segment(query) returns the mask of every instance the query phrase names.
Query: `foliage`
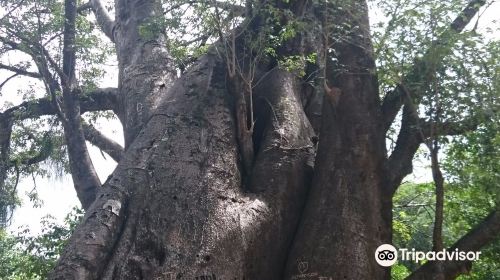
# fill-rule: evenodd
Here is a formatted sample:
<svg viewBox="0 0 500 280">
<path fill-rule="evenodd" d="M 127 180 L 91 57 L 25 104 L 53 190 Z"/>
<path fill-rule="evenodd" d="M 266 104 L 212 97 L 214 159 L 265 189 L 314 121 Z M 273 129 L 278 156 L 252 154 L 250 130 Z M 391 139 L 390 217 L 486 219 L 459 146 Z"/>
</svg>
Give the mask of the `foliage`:
<svg viewBox="0 0 500 280">
<path fill-rule="evenodd" d="M 491 124 L 487 126 L 481 126 L 476 131 L 454 139 L 447 149 L 447 156 L 443 164 L 448 183 L 445 190 L 445 216 L 443 237 L 446 246 L 450 246 L 483 219 L 487 214 L 498 206 L 498 201 L 500 185 L 498 176 L 500 167 L 498 149 L 500 136 L 497 125 Z M 433 208 L 434 196 L 433 184 L 415 184 L 409 183 L 400 187 L 398 192 L 394 199 L 394 242 L 398 248 L 415 248 L 416 250 L 427 251 L 432 247 Z M 467 276 L 463 276 L 459 279 L 489 280 L 494 279 L 500 279 L 500 240 L 497 241 L 482 249 L 480 260 L 474 263 L 472 273 Z M 413 263 L 406 262 L 399 264 L 411 271 L 418 267 Z M 401 268 L 397 267 L 392 274 L 401 274 Z"/>
<path fill-rule="evenodd" d="M 406 278 L 410 273 L 410 272 L 407 267 L 401 264 L 396 263 L 395 265 L 391 267 L 391 279 L 394 280 L 402 280 Z"/>
<path fill-rule="evenodd" d="M 445 202 L 445 218 L 443 235 L 446 246 L 450 246 L 485 217 L 489 212 L 498 207 L 500 194 L 500 180 L 499 176 L 500 166 L 499 160 L 500 156 L 498 148 L 500 141 L 498 122 L 494 121 L 481 125 L 474 131 L 459 137 L 454 137 L 446 147 L 446 157 L 443 163 L 443 167 L 446 172 L 448 184 L 446 185 Z M 394 199 L 394 241 L 398 247 L 413 248 L 424 251 L 430 250 L 432 243 L 431 236 L 434 211 L 432 207 L 435 198 L 432 184 L 406 184 L 401 187 Z M 461 276 L 460 279 L 500 279 L 500 240 L 497 241 L 482 249 L 481 259 L 474 263 L 472 273 L 466 276 Z M 411 270 L 415 269 L 417 265 L 410 263 L 402 263 L 405 267 Z M 399 268 L 393 272 L 398 274 Z"/>
<path fill-rule="evenodd" d="M 449 33 L 448 38 L 457 37 L 457 43 L 452 45 L 443 40 L 439 49 L 434 53 L 424 53 L 446 29 L 448 24 L 463 6 L 464 1 L 448 1 L 444 2 L 423 0 L 410 1 L 402 0 L 371 0 L 372 12 L 384 16 L 390 20 L 375 20 L 372 24 L 372 32 L 381 94 L 386 94 L 393 89 L 395 84 L 404 83 L 414 92 L 418 91 L 423 97 L 419 111 L 421 118 L 429 120 L 438 107 L 442 122 L 466 119 L 469 124 L 482 123 L 475 131 L 459 137 L 444 137 L 439 139 L 445 155 L 443 166 L 447 181 L 445 188 L 444 229 L 443 233 L 445 246 L 451 245 L 486 216 L 488 212 L 497 207 L 500 187 L 498 159 L 498 128 L 499 118 L 498 111 L 500 60 L 499 41 L 488 37 L 494 32 L 498 32 L 498 26 L 493 25 L 480 33 L 476 25 L 459 34 Z M 394 199 L 393 220 L 394 242 L 397 247 L 414 248 L 418 250 L 427 251 L 431 249 L 435 197 L 433 184 L 420 184 L 408 183 L 400 187 Z M 500 279 L 499 260 L 500 245 L 498 241 L 482 250 L 481 260 L 474 264 L 472 274 L 460 279 Z M 392 273 L 394 279 L 402 279 L 418 267 L 418 264 L 406 262 L 393 266 Z M 425 73 L 432 73 L 431 84 L 411 84 L 420 80 L 419 75 L 429 75 Z M 439 64 L 433 63 L 433 58 L 439 52 L 447 53 L 443 62 Z M 402 73 L 408 73 L 414 65 L 420 65 L 414 76 L 404 78 Z M 394 125 L 388 137 L 397 136 L 398 125 Z"/>
<path fill-rule="evenodd" d="M 434 195 L 433 184 L 409 184 L 401 186 L 394 200 L 395 205 L 393 229 L 394 236 L 393 242 L 397 248 L 414 248 L 420 251 L 430 251 L 432 247 L 432 231 L 434 215 L 433 209 Z M 448 184 L 446 188 L 445 218 L 443 235 L 445 240 L 445 246 L 450 246 L 485 217 L 491 208 L 492 195 L 485 195 L 479 186 L 466 188 L 462 185 Z M 481 280 L 500 279 L 500 257 L 500 243 L 499 240 L 482 249 L 480 260 L 474 263 L 472 273 L 468 276 L 461 276 L 461 279 Z M 400 262 L 392 271 L 394 279 L 402 279 L 419 266 L 412 262 Z"/>
<path fill-rule="evenodd" d="M 44 218 L 41 222 L 42 226 L 42 233 L 33 237 L 28 229 L 23 230 L 16 236 L 10 235 L 4 230 L 0 230 L 0 279 L 11 280 L 46 279 L 48 272 L 52 269 L 56 262 L 58 257 L 71 234 L 84 215 L 82 210 L 75 207 L 66 217 L 62 225 L 56 223 L 53 218 L 49 216 Z"/>
<path fill-rule="evenodd" d="M 500 31 L 492 27 L 482 34 L 473 26 L 458 34 L 450 33 L 447 38 L 459 39 L 451 45 L 447 40 L 436 41 L 463 6 L 464 0 L 439 1 L 423 0 L 371 0 L 372 8 L 390 20 L 373 21 L 372 28 L 380 91 L 383 96 L 403 81 L 414 92 L 418 92 L 422 97 L 418 113 L 425 122 L 439 109 L 442 123 L 466 119 L 471 124 L 483 123 L 473 132 L 460 137 L 441 137 L 440 142 L 446 155 L 443 167 L 447 175 L 444 236 L 446 245 L 451 245 L 477 223 L 492 209 L 500 205 L 499 134 L 500 42 L 486 35 Z M 278 7 L 269 1 L 255 7 L 259 16 L 244 19 L 245 7 L 243 1 L 202 1 L 175 0 L 161 1 L 163 13 L 144 22 L 139 29 L 139 34 L 146 40 L 160 36 L 181 72 L 208 49 L 210 44 L 219 40 L 223 41 L 225 55 L 231 56 L 231 37 L 223 35 L 245 36 L 241 55 L 235 62 L 248 67 L 264 57 L 271 60 L 270 64 L 304 77 L 307 64 L 316 64 L 321 55 L 317 50 L 304 54 L 293 53 L 279 47 L 297 39 L 309 30 L 316 28 L 307 19 L 296 16 L 289 10 L 289 0 L 280 2 Z M 37 67 L 48 61 L 40 61 L 40 46 L 44 47 L 57 65 L 61 64 L 63 13 L 63 2 L 51 0 L 26 0 L 22 1 L 4 1 L 0 4 L 6 11 L 18 6 L 11 15 L 0 19 L 0 57 L 23 54 L 14 66 L 24 70 L 36 72 Z M 16 167 L 10 170 L 0 193 L 0 212 L 17 204 L 15 192 L 19 176 L 61 174 L 68 171 L 63 134 L 58 120 L 53 117 L 45 117 L 38 120 L 16 122 L 12 133 L 9 160 Z M 80 213 L 75 212 L 62 227 L 48 220 L 43 221 L 45 230 L 40 236 L 30 238 L 28 230 L 16 237 L 0 232 L 0 276 L 6 279 L 42 279 L 54 263 L 65 241 L 73 230 Z M 433 203 L 435 198 L 432 184 L 409 184 L 401 187 L 394 199 L 394 241 L 396 245 L 425 251 L 430 250 L 434 214 Z M 106 71 L 102 66 L 114 52 L 100 34 L 92 16 L 85 13 L 77 18 L 77 75 L 82 89 L 94 89 Z M 474 265 L 473 274 L 462 279 L 500 279 L 500 246 L 497 242 L 484 249 L 481 260 Z M 335 40 L 349 40 L 348 34 L 360 26 L 336 24 L 322 27 L 335 33 Z M 41 85 L 31 85 L 20 93 L 25 101 L 48 95 Z M 394 279 L 401 279 L 419 265 L 411 263 L 400 263 L 392 269 Z M 342 14 L 342 6 L 336 1 L 330 6 L 325 6 L 319 16 Z M 45 163 L 23 164 L 28 160 L 47 154 Z M 251 28 L 260 16 L 266 22 L 254 30 Z M 96 113 L 85 117 L 92 122 L 104 114 Z M 439 45 L 434 53 L 425 53 L 432 45 Z M 435 62 L 442 53 L 448 53 L 440 64 Z M 413 76 L 403 78 L 403 73 L 415 72 Z M 251 85 L 254 74 L 250 72 L 248 79 Z M 397 124 L 389 136 L 396 135 Z M 248 70 L 238 65 L 240 73 Z M 235 27 L 243 25 L 244 33 Z M 433 81 L 422 85 L 421 80 Z M 423 80 L 430 72 L 432 77 Z M 410 70 L 417 64 L 417 71 Z"/>
<path fill-rule="evenodd" d="M 500 164 L 498 160 L 500 156 L 499 150 L 500 140 L 499 123 L 495 122 L 485 126 L 481 126 L 475 131 L 454 139 L 448 153 L 448 157 L 445 163 L 445 167 L 449 174 L 450 186 L 449 201 L 447 205 L 450 213 L 456 213 L 456 217 L 449 217 L 456 222 L 449 224 L 450 232 L 446 237 L 450 240 L 457 237 L 457 233 L 464 234 L 480 217 L 484 217 L 490 209 L 498 208 L 500 204 Z M 480 260 L 474 263 L 472 275 L 468 276 L 462 276 L 458 279 L 500 279 L 500 238 L 483 250 Z"/>
<path fill-rule="evenodd" d="M 0 1 L 0 58 L 2 63 L 24 71 L 35 73 L 42 73 L 47 70 L 49 76 L 56 77 L 57 67 L 61 68 L 62 60 L 64 9 L 64 1 L 46 0 L 15 0 L 11 1 Z M 13 117 L 14 121 L 8 149 L 2 152 L 6 158 L 2 160 L 7 169 L 5 179 L 0 188 L 0 211 L 2 215 L 9 215 L 12 209 L 17 205 L 16 190 L 20 177 L 39 176 L 60 176 L 68 171 L 65 144 L 61 126 L 58 118 L 52 116 L 16 121 L 20 114 L 27 114 L 31 108 L 27 107 L 26 111 L 17 110 Z M 84 91 L 94 89 L 102 78 L 106 70 L 104 64 L 113 53 L 114 49 L 100 34 L 92 16 L 87 12 L 76 18 L 76 42 L 77 56 L 76 75 L 81 87 Z M 21 101 L 33 101 L 38 98 L 51 96 L 45 88 L 50 81 L 42 79 L 31 79 L 23 77 L 25 86 L 17 92 L 17 96 L 22 97 Z M 9 100 L 1 106 L 2 111 L 12 107 L 15 93 L 10 91 L 6 94 L 8 87 L 2 84 L 0 98 Z M 93 121 L 104 114 L 97 113 L 87 119 Z M 61 94 L 59 90 L 55 92 L 56 97 Z M 7 133 L 3 127 L 1 133 Z"/>
<path fill-rule="evenodd" d="M 500 165 L 498 161 L 500 157 L 500 152 L 498 148 L 500 144 L 499 122 L 481 126 L 476 130 L 463 136 L 454 138 L 448 152 L 449 156 L 445 163 L 445 167 L 448 171 L 450 179 L 456 185 L 462 187 L 464 191 L 473 192 L 474 190 L 473 186 L 477 186 L 477 192 L 469 195 L 484 199 L 483 203 L 490 206 L 499 205 L 500 192 Z"/>
<path fill-rule="evenodd" d="M 372 32 L 381 94 L 385 95 L 393 89 L 395 85 L 403 83 L 413 94 L 422 94 L 421 105 L 418 109 L 421 117 L 427 119 L 438 110 L 442 122 L 466 119 L 469 123 L 492 122 L 498 121 L 499 88 L 500 58 L 499 40 L 491 35 L 500 32 L 499 24 L 494 24 L 484 30 L 479 29 L 476 23 L 460 33 L 448 32 L 447 29 L 454 16 L 461 10 L 465 1 L 457 0 L 452 1 L 404 0 L 374 0 L 370 2 L 373 11 L 377 16 L 372 24 Z M 435 63 L 435 57 L 445 53 L 442 63 Z M 433 45 L 440 46 L 433 52 L 425 52 Z M 403 73 L 408 73 L 416 67 L 413 75 L 405 78 Z M 420 84 L 423 75 L 431 83 Z M 397 124 L 392 127 L 394 133 L 389 135 L 390 139 L 398 129 Z M 443 39 L 436 41 L 442 34 L 447 34 Z M 455 40 L 455 44 L 447 43 Z M 381 20 L 383 17 L 390 20 Z"/>
</svg>

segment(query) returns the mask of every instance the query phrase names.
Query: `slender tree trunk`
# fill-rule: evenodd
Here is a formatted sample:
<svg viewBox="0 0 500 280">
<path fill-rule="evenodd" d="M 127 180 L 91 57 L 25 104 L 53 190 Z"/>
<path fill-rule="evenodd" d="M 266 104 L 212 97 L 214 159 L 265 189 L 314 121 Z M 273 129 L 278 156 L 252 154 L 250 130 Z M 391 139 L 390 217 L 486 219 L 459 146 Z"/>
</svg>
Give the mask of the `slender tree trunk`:
<svg viewBox="0 0 500 280">
<path fill-rule="evenodd" d="M 76 52 L 75 48 L 76 40 L 76 26 L 77 2 L 74 0 L 65 0 L 64 40 L 62 76 L 60 77 L 62 82 L 62 96 L 63 102 L 62 110 L 57 104 L 59 118 L 63 125 L 69 160 L 69 166 L 77 195 L 84 209 L 87 210 L 96 198 L 96 193 L 101 184 L 100 180 L 94 167 L 87 149 L 81 121 L 81 116 L 79 100 L 81 92 L 77 87 L 75 71 L 76 59 Z M 55 93 L 53 93 L 53 103 L 58 104 Z"/>
</svg>

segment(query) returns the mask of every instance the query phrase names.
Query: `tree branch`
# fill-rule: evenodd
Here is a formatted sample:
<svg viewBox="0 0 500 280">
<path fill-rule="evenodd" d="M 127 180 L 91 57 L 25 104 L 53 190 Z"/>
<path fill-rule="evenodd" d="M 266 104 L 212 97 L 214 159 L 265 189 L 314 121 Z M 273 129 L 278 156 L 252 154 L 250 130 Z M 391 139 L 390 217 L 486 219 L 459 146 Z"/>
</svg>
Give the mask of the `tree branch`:
<svg viewBox="0 0 500 280">
<path fill-rule="evenodd" d="M 414 155 L 417 151 L 420 145 L 424 140 L 420 131 L 420 129 L 412 117 L 412 113 L 408 106 L 404 106 L 401 128 L 397 139 L 395 148 L 387 161 L 387 170 L 389 182 L 389 187 L 392 194 L 394 194 L 405 176 L 413 172 L 413 166 L 412 164 Z"/>
<path fill-rule="evenodd" d="M 13 7 L 9 10 L 0 18 L 0 22 L 4 20 L 6 18 L 7 18 L 17 9 L 23 4 L 24 0 L 22 0 L 17 3 L 13 5 Z"/>
<path fill-rule="evenodd" d="M 85 139 L 109 155 L 117 162 L 121 161 L 124 150 L 122 146 L 113 140 L 107 137 L 94 127 L 89 124 L 83 123 L 83 130 L 85 137 Z"/>
<path fill-rule="evenodd" d="M 29 158 L 25 158 L 18 161 L 9 160 L 9 168 L 14 167 L 18 168 L 18 164 L 30 166 L 31 165 L 41 162 L 47 159 L 51 154 L 53 150 L 53 144 L 47 134 L 43 135 L 44 140 L 42 146 L 36 155 Z"/>
<path fill-rule="evenodd" d="M 63 71 L 52 57 L 47 49 L 43 46 L 42 42 L 36 42 L 29 38 L 18 32 L 8 28 L 7 33 L 11 36 L 18 38 L 22 43 L 20 44 L 13 41 L 4 37 L 0 37 L 0 41 L 8 45 L 12 48 L 23 52 L 31 56 L 34 61 L 41 64 L 41 60 L 47 60 L 48 63 L 44 63 L 50 65 L 63 81 L 65 78 Z"/>
<path fill-rule="evenodd" d="M 77 12 L 80 14 L 81 14 L 86 11 L 92 9 L 92 5 L 91 2 L 86 2 L 88 3 L 85 3 L 81 5 L 77 8 Z"/>
<path fill-rule="evenodd" d="M 46 97 L 35 100 L 26 101 L 16 106 L 10 108 L 5 111 L 0 113 L 0 124 L 12 124 L 14 121 L 40 117 L 46 115 L 57 115 L 57 109 L 50 98 Z M 117 98 L 116 89 L 104 89 L 92 92 L 85 95 L 80 95 L 79 100 L 82 109 L 81 113 L 92 111 L 114 110 L 117 105 Z M 9 149 L 4 147 L 6 145 L 1 145 L 0 157 L 5 157 L 0 160 L 0 188 L 5 180 L 6 169 L 14 163 L 10 161 L 8 157 L 9 153 Z M 41 152 L 34 157 L 22 161 L 21 164 L 34 164 L 44 160 L 50 155 L 50 151 Z M 0 140 L 6 138 L 5 143 L 10 143 L 10 130 L 0 131 Z M 72 156 L 79 160 L 85 155 L 77 150 Z M 83 207 L 88 207 L 89 202 L 82 203 Z M 80 185 L 76 185 L 78 181 L 75 180 L 75 188 L 80 188 Z M 89 177 L 80 176 L 83 181 Z M 79 173 L 71 171 L 73 176 Z M 70 136 L 78 135 L 70 133 Z"/>
<path fill-rule="evenodd" d="M 0 37 L 0 42 L 10 46 L 13 50 L 17 50 L 25 53 L 30 56 L 35 63 L 38 69 L 38 73 L 36 73 L 42 80 L 54 103 L 56 109 L 58 110 L 56 112 L 62 122 L 66 119 L 60 108 L 56 94 L 57 91 L 62 91 L 58 81 L 52 74 L 49 67 L 49 63 L 62 80 L 65 81 L 65 75 L 57 64 L 52 58 L 47 50 L 43 45 L 40 37 L 38 42 L 24 36 L 12 30 L 7 30 L 13 37 L 17 37 L 23 43 L 18 43 L 4 37 Z"/>
<path fill-rule="evenodd" d="M 39 79 L 43 77 L 39 74 L 39 73 L 27 71 L 26 69 L 19 68 L 14 66 L 8 65 L 1 63 L 0 64 L 0 69 L 4 69 L 15 73 L 21 75 L 29 77 Z"/>
<path fill-rule="evenodd" d="M 214 7 L 217 7 L 225 11 L 229 12 L 234 13 L 234 16 L 241 16 L 245 14 L 245 7 L 227 2 L 221 1 L 214 1 L 210 4 L 213 4 Z"/>
<path fill-rule="evenodd" d="M 421 59 L 416 60 L 412 68 L 406 76 L 402 80 L 402 84 L 425 84 L 423 80 L 428 76 L 427 73 L 432 70 L 433 67 L 429 67 L 429 63 L 435 64 L 440 62 L 444 57 L 448 55 L 451 50 L 450 48 L 446 49 L 446 45 L 450 45 L 457 41 L 457 37 L 452 35 L 459 34 L 472 19 L 482 6 L 486 4 L 486 0 L 472 0 L 458 15 L 454 21 L 450 25 L 449 29 L 440 35 L 440 37 L 433 42 L 425 54 Z M 396 116 L 404 102 L 405 96 L 404 90 L 400 84 L 385 96 L 382 103 L 382 109 L 385 128 L 385 132 L 389 129 Z M 420 92 L 414 92 L 415 96 L 413 97 L 418 99 L 422 93 Z M 418 81 L 414 81 L 415 77 Z"/>
<path fill-rule="evenodd" d="M 415 121 L 414 113 L 406 104 L 403 110 L 403 115 L 401 129 L 397 139 L 395 148 L 387 162 L 387 168 L 389 176 L 389 183 L 392 193 L 396 191 L 404 177 L 413 172 L 413 168 L 412 163 L 414 155 L 422 143 L 431 136 L 431 127 L 434 126 L 432 132 L 434 136 L 459 135 L 475 130 L 479 124 L 476 118 L 467 119 L 460 122 L 444 122 L 435 124 L 421 120 Z"/>
<path fill-rule="evenodd" d="M 475 252 L 480 250 L 480 249 L 498 238 L 500 231 L 500 214 L 498 210 L 494 210 L 480 223 L 454 244 L 448 251 L 453 251 L 457 249 L 460 251 L 471 251 Z M 445 279 L 454 279 L 462 274 L 469 273 L 472 267 L 472 261 L 445 261 L 442 263 Z M 433 279 L 434 272 L 433 263 L 435 262 L 430 261 L 423 265 L 411 274 L 406 280 L 420 280 Z"/>
<path fill-rule="evenodd" d="M 26 101 L 16 106 L 14 106 L 0 113 L 0 120 L 5 120 L 10 119 L 14 121 L 35 118 L 46 115 L 56 115 L 57 113 L 56 109 L 50 98 L 45 97 L 43 98 L 27 101 Z M 118 96 L 116 88 L 101 88 L 79 96 L 79 101 L 81 108 L 81 113 L 99 111 L 113 110 L 116 114 L 118 111 Z"/>
<path fill-rule="evenodd" d="M 9 158 L 10 154 L 10 137 L 12 129 L 12 124 L 16 121 L 21 121 L 26 119 L 37 118 L 47 115 L 55 115 L 58 113 L 53 101 L 48 97 L 27 101 L 12 107 L 0 113 L 0 192 L 3 192 L 2 188 L 8 169 L 20 165 L 30 165 L 38 163 L 45 160 L 50 156 L 52 148 L 52 143 L 43 146 L 39 153 L 32 157 L 23 159 L 20 161 L 13 161 Z M 79 101 L 81 105 L 81 113 L 96 111 L 114 110 L 116 114 L 118 105 L 117 98 L 117 88 L 105 88 L 96 90 L 80 96 Z M 116 156 L 118 149 L 115 145 L 112 155 L 111 150 L 97 145 L 103 150 L 107 152 L 110 150 L 109 154 L 116 160 Z"/>
<path fill-rule="evenodd" d="M 434 129 L 433 133 L 437 136 L 450 136 L 461 135 L 468 132 L 475 130 L 479 125 L 479 121 L 475 118 L 466 119 L 461 121 L 455 122 L 451 122 L 451 121 L 439 123 L 434 123 L 423 120 L 420 121 L 420 127 L 423 135 L 425 139 L 431 136 L 431 129 L 432 128 Z"/>
<path fill-rule="evenodd" d="M 0 84 L 0 95 L 1 93 L 1 89 L 12 79 L 18 76 L 20 76 L 19 74 L 15 73 L 14 74 L 10 76 L 6 79 Z"/>
<path fill-rule="evenodd" d="M 176 4 L 168 8 L 165 12 L 167 13 L 171 11 L 179 8 L 183 6 L 184 5 L 191 5 L 201 3 L 215 8 L 219 8 L 227 12 L 233 13 L 235 17 L 244 15 L 246 8 L 243 6 L 237 5 L 232 3 L 221 1 L 210 1 L 190 0 L 192 1 L 188 1 Z"/>
<path fill-rule="evenodd" d="M 96 18 L 97 22 L 101 29 L 108 38 L 113 42 L 115 41 L 114 34 L 115 22 L 113 21 L 102 4 L 100 0 L 90 0 L 90 4 Z"/>
<path fill-rule="evenodd" d="M 9 197 L 8 191 L 5 185 L 5 180 L 7 179 L 9 159 L 10 155 L 10 144 L 12 132 L 12 121 L 8 120 L 0 119 L 0 195 L 3 197 Z"/>
<path fill-rule="evenodd" d="M 64 14 L 63 61 L 62 94 L 64 114 L 64 119 L 62 120 L 70 170 L 77 195 L 84 209 L 88 209 L 95 199 L 98 190 L 101 185 L 100 180 L 94 167 L 87 148 L 82 125 L 79 97 L 82 93 L 78 86 L 75 73 L 76 59 L 76 52 L 75 48 L 76 38 L 76 27 L 77 5 L 76 0 L 65 0 L 64 9 Z"/>
</svg>

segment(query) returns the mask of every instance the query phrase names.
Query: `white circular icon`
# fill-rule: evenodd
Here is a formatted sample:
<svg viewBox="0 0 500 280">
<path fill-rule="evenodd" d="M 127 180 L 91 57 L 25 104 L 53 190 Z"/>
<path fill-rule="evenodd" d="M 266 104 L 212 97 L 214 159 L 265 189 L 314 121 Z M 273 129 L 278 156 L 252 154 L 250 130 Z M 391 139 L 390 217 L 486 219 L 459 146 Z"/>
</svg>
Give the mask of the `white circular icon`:
<svg viewBox="0 0 500 280">
<path fill-rule="evenodd" d="M 397 250 L 395 247 L 390 244 L 382 244 L 376 249 L 375 254 L 375 259 L 380 266 L 387 267 L 391 266 L 395 264 L 397 260 Z"/>
</svg>

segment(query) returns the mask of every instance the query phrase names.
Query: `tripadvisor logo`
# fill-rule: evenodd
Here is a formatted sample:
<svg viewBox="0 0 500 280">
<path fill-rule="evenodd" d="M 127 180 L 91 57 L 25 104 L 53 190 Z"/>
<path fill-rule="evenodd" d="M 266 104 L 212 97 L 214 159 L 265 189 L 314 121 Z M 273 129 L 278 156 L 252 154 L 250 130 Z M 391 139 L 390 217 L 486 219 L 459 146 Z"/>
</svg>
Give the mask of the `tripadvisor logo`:
<svg viewBox="0 0 500 280">
<path fill-rule="evenodd" d="M 471 251 L 467 252 L 456 249 L 449 251 L 445 249 L 436 252 L 432 251 L 427 252 L 417 251 L 414 248 L 410 250 L 405 248 L 396 249 L 395 247 L 390 244 L 383 244 L 378 247 L 375 252 L 375 259 L 378 264 L 384 267 L 393 266 L 398 260 L 407 261 L 412 261 L 416 263 L 420 263 L 420 261 L 436 261 L 434 260 L 443 261 L 447 260 L 450 261 L 475 261 L 479 259 L 480 251 L 476 252 Z"/>
<path fill-rule="evenodd" d="M 389 244 L 384 244 L 379 246 L 375 252 L 375 259 L 379 265 L 386 267 L 387 267 L 391 266 L 395 264 L 397 260 L 398 253 L 395 247 Z"/>
</svg>

